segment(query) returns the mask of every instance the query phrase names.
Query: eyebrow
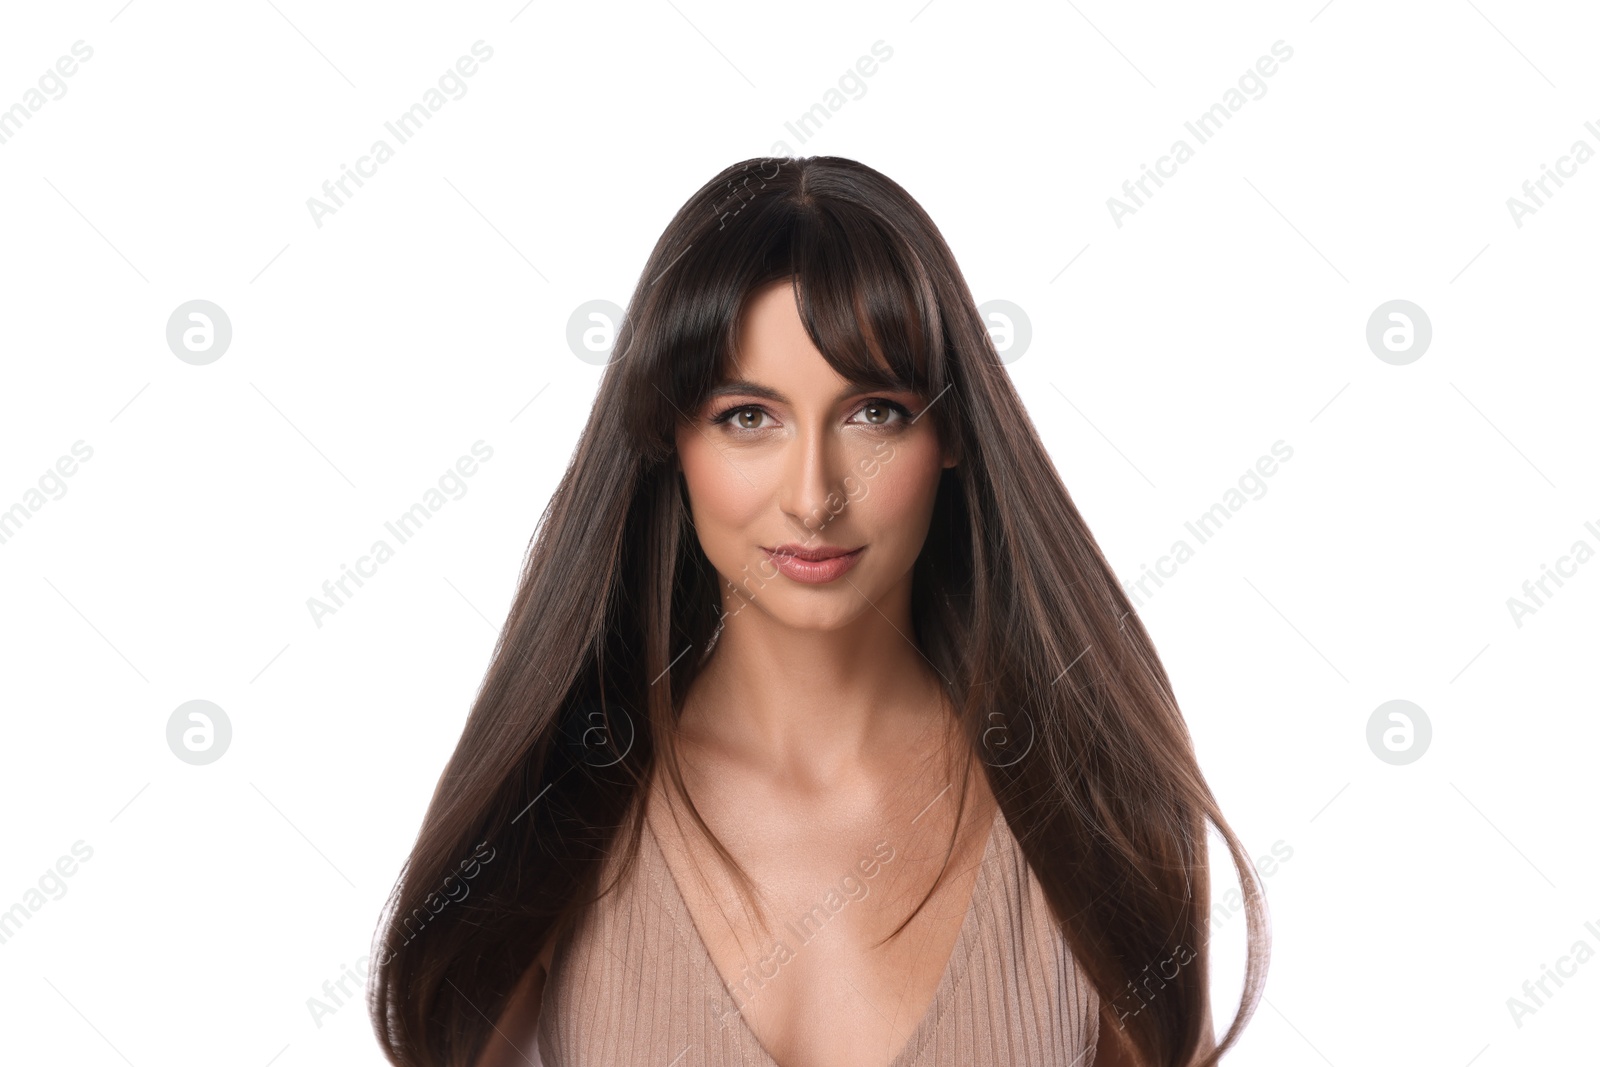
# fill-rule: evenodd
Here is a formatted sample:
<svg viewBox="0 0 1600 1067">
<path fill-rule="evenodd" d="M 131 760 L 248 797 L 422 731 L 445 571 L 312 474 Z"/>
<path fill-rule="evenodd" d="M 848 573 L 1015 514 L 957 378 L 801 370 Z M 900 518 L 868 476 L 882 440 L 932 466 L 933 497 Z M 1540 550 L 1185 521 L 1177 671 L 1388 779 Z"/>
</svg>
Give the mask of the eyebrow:
<svg viewBox="0 0 1600 1067">
<path fill-rule="evenodd" d="M 711 400 L 730 395 L 750 395 L 780 403 L 788 403 L 788 398 L 778 391 L 769 387 L 747 379 L 732 379 L 718 384 L 707 395 L 706 399 Z M 913 391 L 897 385 L 886 386 L 851 380 L 835 399 L 842 400 L 861 393 L 874 391 L 905 392 Z"/>
</svg>

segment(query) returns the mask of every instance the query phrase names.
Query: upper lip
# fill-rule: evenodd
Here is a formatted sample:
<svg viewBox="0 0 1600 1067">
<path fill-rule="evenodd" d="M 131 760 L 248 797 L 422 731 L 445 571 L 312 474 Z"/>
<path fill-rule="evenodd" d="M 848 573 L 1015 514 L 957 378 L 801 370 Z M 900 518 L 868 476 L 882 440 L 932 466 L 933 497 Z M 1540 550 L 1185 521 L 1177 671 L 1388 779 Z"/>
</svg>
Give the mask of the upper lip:
<svg viewBox="0 0 1600 1067">
<path fill-rule="evenodd" d="M 844 556 L 859 550 L 836 546 L 804 546 L 791 543 L 766 549 L 775 555 L 792 557 L 808 561 L 820 561 Z"/>
</svg>

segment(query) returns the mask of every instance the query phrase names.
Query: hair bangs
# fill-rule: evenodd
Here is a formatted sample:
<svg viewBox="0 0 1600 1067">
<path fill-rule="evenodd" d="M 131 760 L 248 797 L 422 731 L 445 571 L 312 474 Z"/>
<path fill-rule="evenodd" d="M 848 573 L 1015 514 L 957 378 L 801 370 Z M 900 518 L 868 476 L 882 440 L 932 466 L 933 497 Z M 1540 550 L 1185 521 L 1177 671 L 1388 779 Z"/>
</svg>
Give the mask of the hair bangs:
<svg viewBox="0 0 1600 1067">
<path fill-rule="evenodd" d="M 752 296 L 770 283 L 788 279 L 794 284 L 799 313 L 807 333 L 829 365 L 846 380 L 869 388 L 904 389 L 932 398 L 947 387 L 944 332 L 927 270 L 907 242 L 885 228 L 877 218 L 836 203 L 824 207 L 795 187 L 770 197 L 736 223 L 697 234 L 697 240 L 674 260 L 646 304 L 656 342 L 630 369 L 642 379 L 635 397 L 651 411 L 632 425 L 651 428 L 646 449 L 660 459 L 670 452 L 673 428 L 693 413 L 717 384 L 736 375 L 738 335 Z M 670 314 L 650 316 L 650 305 L 672 309 Z"/>
<path fill-rule="evenodd" d="M 828 363 L 845 379 L 871 386 L 906 389 L 931 397 L 944 388 L 943 341 L 938 309 L 924 269 L 910 246 L 865 212 L 852 212 L 848 203 L 833 203 L 825 207 L 815 203 L 797 214 L 791 262 L 800 314 L 809 336 Z"/>
</svg>

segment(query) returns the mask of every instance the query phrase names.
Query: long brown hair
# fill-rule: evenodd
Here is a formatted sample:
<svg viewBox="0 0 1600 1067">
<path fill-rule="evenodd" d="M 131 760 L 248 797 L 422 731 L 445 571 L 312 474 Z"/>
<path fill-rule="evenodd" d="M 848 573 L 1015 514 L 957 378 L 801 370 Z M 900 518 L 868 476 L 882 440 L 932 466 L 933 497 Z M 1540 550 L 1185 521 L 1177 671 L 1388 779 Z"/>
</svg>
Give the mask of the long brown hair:
<svg viewBox="0 0 1600 1067">
<path fill-rule="evenodd" d="M 674 722 L 719 624 L 719 578 L 698 546 L 675 462 L 675 430 L 726 368 L 749 293 L 774 280 L 791 278 L 808 334 L 832 367 L 848 380 L 916 390 L 935 400 L 927 412 L 960 461 L 942 473 L 930 532 L 912 575 L 916 642 L 946 683 L 948 698 L 1072 950 L 1143 1063 L 1156 1067 L 1210 1067 L 1237 1038 L 1261 995 L 1268 950 L 1260 881 L 1204 780 L 1169 681 L 1150 638 L 1062 483 L 1001 362 L 954 257 L 931 219 L 901 186 L 858 161 L 824 157 L 751 159 L 725 169 L 684 203 L 657 242 L 630 301 L 583 434 L 533 536 L 514 603 L 456 749 L 443 772 L 379 927 L 370 999 L 374 1025 L 386 1056 L 403 1067 L 458 1067 L 472 1062 L 545 939 L 564 933 L 597 897 L 608 856 L 631 866 L 639 846 L 643 790 L 658 764 L 725 861 L 733 861 L 684 792 L 674 745 Z M 1221 834 L 1245 892 L 1249 949 L 1240 1011 L 1215 1049 L 1208 1027 L 1207 823 Z"/>
</svg>

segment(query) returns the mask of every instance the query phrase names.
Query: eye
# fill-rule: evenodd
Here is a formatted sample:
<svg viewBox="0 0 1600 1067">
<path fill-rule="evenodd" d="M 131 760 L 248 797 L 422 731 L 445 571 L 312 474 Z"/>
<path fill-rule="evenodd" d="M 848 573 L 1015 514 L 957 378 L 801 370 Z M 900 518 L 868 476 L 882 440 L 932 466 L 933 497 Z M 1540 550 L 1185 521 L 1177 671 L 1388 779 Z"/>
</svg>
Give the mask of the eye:
<svg viewBox="0 0 1600 1067">
<path fill-rule="evenodd" d="M 882 398 L 871 398 L 857 412 L 857 416 L 863 416 L 867 425 L 886 428 L 896 426 L 909 420 L 911 416 L 910 412 L 904 405 Z"/>
<path fill-rule="evenodd" d="M 730 424 L 741 430 L 752 431 L 768 428 L 761 420 L 771 418 L 764 408 L 753 405 L 744 405 L 727 408 L 710 419 L 713 424 Z"/>
</svg>

